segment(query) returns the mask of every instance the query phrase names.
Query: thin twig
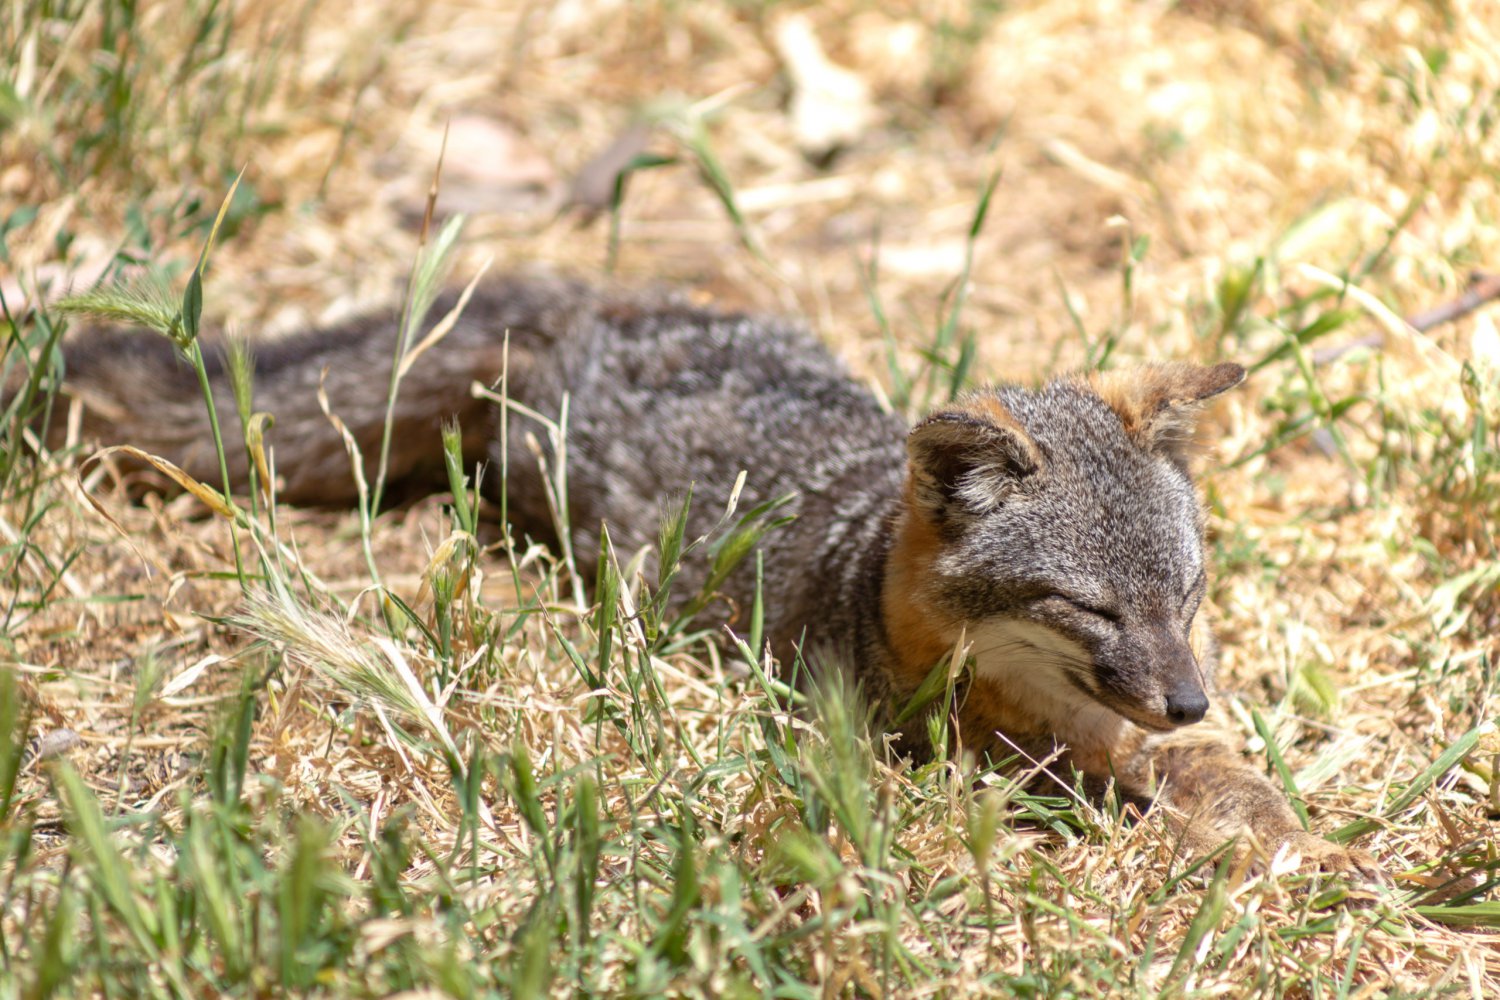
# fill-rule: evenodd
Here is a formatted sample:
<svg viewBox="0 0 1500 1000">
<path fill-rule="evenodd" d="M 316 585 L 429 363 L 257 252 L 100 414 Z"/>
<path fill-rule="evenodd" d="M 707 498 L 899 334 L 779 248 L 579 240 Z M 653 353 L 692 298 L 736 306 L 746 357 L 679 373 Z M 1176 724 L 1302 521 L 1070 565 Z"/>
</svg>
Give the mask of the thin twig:
<svg viewBox="0 0 1500 1000">
<path fill-rule="evenodd" d="M 1500 275 L 1476 273 L 1471 276 L 1468 288 L 1459 296 L 1450 301 L 1405 318 L 1406 325 L 1419 332 L 1425 332 L 1463 317 L 1500 297 Z M 1352 351 L 1361 348 L 1378 349 L 1384 344 L 1384 334 L 1371 333 L 1342 344 L 1315 350 L 1312 354 L 1313 363 L 1321 365 L 1330 363 Z"/>
<path fill-rule="evenodd" d="M 1475 274 L 1471 275 L 1468 289 L 1454 300 L 1407 318 L 1407 322 L 1418 331 L 1424 332 L 1458 319 L 1500 297 L 1500 275 Z"/>
</svg>

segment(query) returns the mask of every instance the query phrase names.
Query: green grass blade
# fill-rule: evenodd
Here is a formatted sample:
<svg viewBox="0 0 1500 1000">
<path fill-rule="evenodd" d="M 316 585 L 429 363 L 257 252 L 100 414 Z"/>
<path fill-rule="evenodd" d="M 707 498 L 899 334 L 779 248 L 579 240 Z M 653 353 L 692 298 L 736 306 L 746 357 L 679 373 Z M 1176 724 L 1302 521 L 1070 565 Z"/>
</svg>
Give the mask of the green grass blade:
<svg viewBox="0 0 1500 1000">
<path fill-rule="evenodd" d="M 1439 779 L 1470 754 L 1478 742 L 1486 726 L 1482 724 L 1466 732 L 1408 784 L 1401 794 L 1383 808 L 1382 813 L 1385 818 L 1394 818 L 1418 799 Z M 1330 834 L 1329 839 L 1338 843 L 1345 843 L 1378 828 L 1381 822 L 1374 818 L 1363 818 L 1349 823 Z"/>
</svg>

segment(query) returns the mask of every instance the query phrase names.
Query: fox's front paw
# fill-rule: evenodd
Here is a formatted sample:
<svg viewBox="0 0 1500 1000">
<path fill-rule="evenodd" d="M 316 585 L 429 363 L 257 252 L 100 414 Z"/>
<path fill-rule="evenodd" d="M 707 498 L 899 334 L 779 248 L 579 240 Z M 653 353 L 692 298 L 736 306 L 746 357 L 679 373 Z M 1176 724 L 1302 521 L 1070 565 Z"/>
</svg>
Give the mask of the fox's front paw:
<svg viewBox="0 0 1500 1000">
<path fill-rule="evenodd" d="M 1302 867 L 1350 877 L 1370 883 L 1384 884 L 1389 882 L 1389 877 L 1377 859 L 1366 851 L 1333 843 L 1309 832 L 1299 831 L 1287 835 L 1281 843 L 1289 853 L 1300 855 Z"/>
</svg>

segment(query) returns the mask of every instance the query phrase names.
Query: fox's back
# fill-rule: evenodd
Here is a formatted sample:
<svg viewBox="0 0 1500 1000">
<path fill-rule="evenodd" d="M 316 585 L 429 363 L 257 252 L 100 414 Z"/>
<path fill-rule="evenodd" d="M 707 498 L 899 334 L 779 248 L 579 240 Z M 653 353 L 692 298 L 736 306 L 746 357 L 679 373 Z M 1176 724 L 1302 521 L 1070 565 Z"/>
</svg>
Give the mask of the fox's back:
<svg viewBox="0 0 1500 1000">
<path fill-rule="evenodd" d="M 528 354 L 513 390 L 523 404 L 555 419 L 567 397 L 567 467 L 569 512 L 575 553 L 587 565 L 597 549 L 599 524 L 606 522 L 622 557 L 656 541 L 663 506 L 692 492 L 689 537 L 707 532 L 721 517 L 739 473 L 746 474 L 739 512 L 780 497 L 792 498 L 778 513 L 796 518 L 766 539 L 764 595 L 769 616 L 791 639 L 818 617 L 834 613 L 832 596 L 846 588 L 839 577 L 856 551 L 876 543 L 868 515 L 896 498 L 904 469 L 904 420 L 882 409 L 877 399 L 800 324 L 772 317 L 721 312 L 670 299 L 611 298 L 591 297 L 548 330 L 513 325 L 509 336 Z M 536 446 L 555 464 L 543 427 L 513 413 L 507 440 L 512 505 L 530 531 L 546 532 L 551 515 L 541 498 Z M 743 607 L 753 596 L 753 568 L 747 564 L 727 583 L 726 596 Z M 705 570 L 702 551 L 689 567 L 689 579 Z"/>
</svg>

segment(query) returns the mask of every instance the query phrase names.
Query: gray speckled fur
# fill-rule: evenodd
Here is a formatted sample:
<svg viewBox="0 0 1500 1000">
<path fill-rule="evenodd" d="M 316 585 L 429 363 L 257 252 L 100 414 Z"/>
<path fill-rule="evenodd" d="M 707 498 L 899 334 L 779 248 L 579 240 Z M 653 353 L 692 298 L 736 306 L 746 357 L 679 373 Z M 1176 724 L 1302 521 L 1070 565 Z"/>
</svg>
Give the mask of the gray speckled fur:
<svg viewBox="0 0 1500 1000">
<path fill-rule="evenodd" d="M 769 639 L 785 659 L 806 628 L 822 643 L 850 648 L 858 636 L 857 604 L 861 577 L 875 573 L 905 470 L 905 423 L 886 412 L 802 326 L 772 318 L 721 313 L 669 299 L 607 298 L 572 285 L 550 293 L 586 305 L 570 311 L 565 322 L 544 325 L 516 317 L 510 323 L 512 349 L 535 354 L 519 363 L 512 396 L 544 414 L 559 414 L 564 393 L 569 395 L 567 475 L 575 557 L 591 577 L 603 521 L 622 557 L 656 541 L 663 503 L 694 487 L 687 537 L 706 533 L 721 517 L 738 473 L 748 472 L 739 510 L 790 494 L 793 520 L 766 539 L 764 595 Z M 535 422 L 512 416 L 510 424 L 510 503 L 518 527 L 543 537 L 550 528 L 537 467 L 524 437 L 546 440 Z M 725 597 L 744 610 L 753 596 L 753 564 L 748 560 L 724 587 Z M 702 548 L 683 568 L 689 588 L 707 574 Z"/>
</svg>

